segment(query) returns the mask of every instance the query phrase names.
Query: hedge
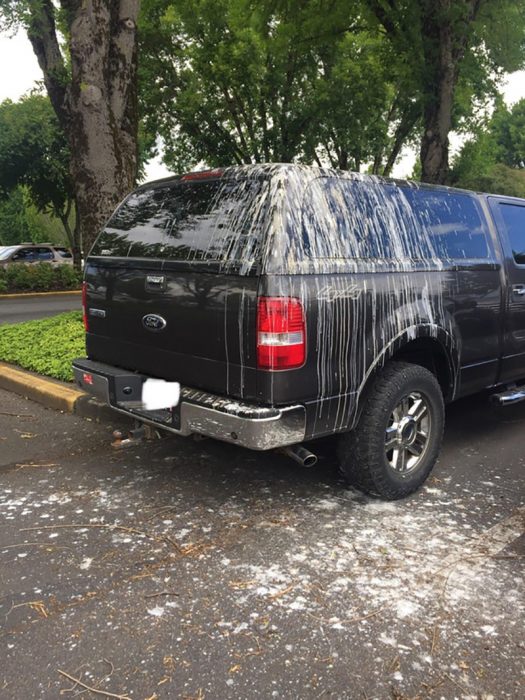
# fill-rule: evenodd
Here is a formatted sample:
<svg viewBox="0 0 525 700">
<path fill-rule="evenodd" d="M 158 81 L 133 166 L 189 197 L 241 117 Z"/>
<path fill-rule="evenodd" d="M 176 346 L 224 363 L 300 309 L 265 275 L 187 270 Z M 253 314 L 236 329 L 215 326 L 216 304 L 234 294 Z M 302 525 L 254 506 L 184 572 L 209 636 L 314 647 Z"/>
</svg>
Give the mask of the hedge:
<svg viewBox="0 0 525 700">
<path fill-rule="evenodd" d="M 82 280 L 82 273 L 74 269 L 72 265 L 62 264 L 54 264 L 42 262 L 29 265 L 16 263 L 0 266 L 0 293 L 7 293 L 28 291 L 59 291 L 79 288 Z"/>
<path fill-rule="evenodd" d="M 0 326 L 0 360 L 18 365 L 23 368 L 64 381 L 74 381 L 71 366 L 72 360 L 85 355 L 85 336 L 81 311 L 72 311 L 48 318 L 15 324 L 8 324 Z"/>
</svg>

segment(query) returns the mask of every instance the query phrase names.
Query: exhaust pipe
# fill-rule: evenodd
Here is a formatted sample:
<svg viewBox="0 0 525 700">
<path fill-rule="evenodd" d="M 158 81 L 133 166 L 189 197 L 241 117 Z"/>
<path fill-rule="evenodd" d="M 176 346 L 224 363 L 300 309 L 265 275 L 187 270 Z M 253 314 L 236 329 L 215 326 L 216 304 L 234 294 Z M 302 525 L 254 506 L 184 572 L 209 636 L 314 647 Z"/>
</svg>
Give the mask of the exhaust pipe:
<svg viewBox="0 0 525 700">
<path fill-rule="evenodd" d="M 317 456 L 301 445 L 294 445 L 285 447 L 278 450 L 295 461 L 303 467 L 308 468 L 314 467 L 318 460 Z"/>
</svg>

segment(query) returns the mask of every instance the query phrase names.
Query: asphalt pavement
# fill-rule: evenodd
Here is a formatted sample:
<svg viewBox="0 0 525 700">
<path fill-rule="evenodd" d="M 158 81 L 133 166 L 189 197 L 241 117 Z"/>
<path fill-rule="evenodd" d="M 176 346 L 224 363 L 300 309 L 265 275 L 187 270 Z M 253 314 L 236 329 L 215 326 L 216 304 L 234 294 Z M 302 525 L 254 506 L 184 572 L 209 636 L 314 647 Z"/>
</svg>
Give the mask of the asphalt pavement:
<svg viewBox="0 0 525 700">
<path fill-rule="evenodd" d="M 110 446 L 111 427 L 52 411 L 0 390 L 0 633 L 3 653 L 0 668 L 0 698 L 97 697 L 85 687 L 127 699 L 376 698 L 524 698 L 525 516 L 523 480 L 525 405 L 496 410 L 481 396 L 450 406 L 443 454 L 428 485 L 406 501 L 385 504 L 348 489 L 337 475 L 331 442 L 321 444 L 319 466 L 305 471 L 282 455 L 252 453 L 231 445 L 171 437 L 118 451 Z"/>
<path fill-rule="evenodd" d="M 40 296 L 22 296 L 14 298 L 0 298 L 0 325 L 8 323 L 15 323 L 52 316 L 63 312 L 81 309 L 81 297 L 78 292 L 69 293 L 53 294 Z"/>
</svg>

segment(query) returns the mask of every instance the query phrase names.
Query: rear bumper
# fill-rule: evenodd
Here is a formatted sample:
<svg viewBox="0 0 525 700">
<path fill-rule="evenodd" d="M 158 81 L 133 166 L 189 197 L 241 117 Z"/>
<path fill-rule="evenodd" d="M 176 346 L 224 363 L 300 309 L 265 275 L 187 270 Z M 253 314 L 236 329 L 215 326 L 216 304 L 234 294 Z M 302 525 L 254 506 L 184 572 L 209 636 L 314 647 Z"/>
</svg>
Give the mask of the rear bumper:
<svg viewBox="0 0 525 700">
<path fill-rule="evenodd" d="M 306 423 L 305 407 L 300 405 L 281 407 L 268 407 L 245 403 L 182 386 L 180 404 L 173 409 L 146 411 L 141 404 L 142 384 L 147 377 L 112 366 L 81 358 L 73 361 L 73 370 L 76 382 L 80 388 L 106 403 L 119 412 L 180 435 L 200 434 L 256 450 L 268 450 L 301 442 L 305 439 Z"/>
</svg>

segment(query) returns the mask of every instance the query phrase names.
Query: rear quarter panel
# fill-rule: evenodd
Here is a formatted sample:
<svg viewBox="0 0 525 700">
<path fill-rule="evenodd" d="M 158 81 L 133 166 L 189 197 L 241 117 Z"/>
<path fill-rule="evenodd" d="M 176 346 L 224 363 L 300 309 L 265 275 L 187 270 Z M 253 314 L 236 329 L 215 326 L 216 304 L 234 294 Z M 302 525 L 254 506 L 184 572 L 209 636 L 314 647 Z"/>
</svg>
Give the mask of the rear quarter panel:
<svg viewBox="0 0 525 700">
<path fill-rule="evenodd" d="M 369 376 L 406 343 L 421 337 L 432 338 L 444 348 L 449 358 L 454 397 L 490 385 L 496 378 L 499 348 L 501 291 L 497 265 L 491 269 L 408 270 L 404 272 L 382 271 L 304 275 L 269 275 L 261 280 L 261 293 L 270 296 L 292 296 L 301 299 L 306 313 L 307 335 L 307 356 L 305 364 L 297 370 L 278 372 L 258 372 L 257 393 L 260 400 L 278 404 L 301 402 L 309 406 L 308 435 L 318 435 L 348 429 L 354 423 L 358 397 Z"/>
</svg>

